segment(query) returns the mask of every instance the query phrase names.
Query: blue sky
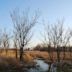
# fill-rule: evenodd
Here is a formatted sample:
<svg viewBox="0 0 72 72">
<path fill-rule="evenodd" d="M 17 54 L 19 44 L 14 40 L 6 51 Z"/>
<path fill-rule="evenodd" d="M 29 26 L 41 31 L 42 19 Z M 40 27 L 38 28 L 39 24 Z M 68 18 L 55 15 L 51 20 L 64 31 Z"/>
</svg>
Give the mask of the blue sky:
<svg viewBox="0 0 72 72">
<path fill-rule="evenodd" d="M 32 42 L 32 45 L 34 45 L 38 43 L 40 43 L 41 39 L 41 35 L 40 32 L 43 31 L 42 23 L 42 19 L 43 19 L 47 22 L 48 20 L 50 23 L 54 23 L 59 19 L 60 19 L 64 18 L 65 20 L 65 27 L 69 27 L 72 28 L 72 0 L 0 0 L 0 28 L 3 28 L 1 29 L 6 28 L 7 28 L 7 29 L 11 34 L 12 28 L 13 30 L 13 25 L 11 20 L 10 13 L 12 11 L 16 8 L 19 8 L 21 12 L 22 11 L 26 9 L 30 8 L 30 13 L 36 12 L 34 11 L 38 9 L 40 10 L 40 15 L 39 22 L 36 26 L 36 27 L 33 28 L 35 32 L 34 31 L 34 35 L 33 38 L 31 42 Z"/>
</svg>

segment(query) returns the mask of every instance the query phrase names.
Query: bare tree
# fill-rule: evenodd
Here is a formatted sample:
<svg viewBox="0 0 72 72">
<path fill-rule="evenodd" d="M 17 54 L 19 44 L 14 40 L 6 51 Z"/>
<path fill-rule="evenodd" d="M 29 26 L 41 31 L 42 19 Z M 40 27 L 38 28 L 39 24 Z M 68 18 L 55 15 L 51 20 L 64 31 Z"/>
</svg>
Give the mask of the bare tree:
<svg viewBox="0 0 72 72">
<path fill-rule="evenodd" d="M 45 27 L 46 31 L 45 29 L 46 33 L 45 36 L 44 40 L 45 38 L 45 43 L 49 46 L 51 47 L 47 47 L 50 48 L 52 47 L 50 46 L 54 46 L 54 47 L 57 51 L 57 60 L 59 64 L 60 60 L 60 53 L 61 47 L 65 46 L 66 47 L 69 42 L 71 38 L 70 31 L 69 30 L 65 32 L 63 26 L 64 23 L 63 20 L 61 21 L 57 21 L 57 23 L 50 25 L 49 23 L 46 27 L 48 28 L 46 29 Z M 52 60 L 53 57 L 51 56 L 52 54 L 51 49 L 49 49 L 49 55 L 51 62 Z M 50 68 L 49 66 L 49 70 L 50 72 Z M 64 49 L 65 51 L 65 48 Z M 51 67 L 51 64 L 50 65 Z M 59 68 L 59 67 L 58 66 L 58 68 Z"/>
<path fill-rule="evenodd" d="M 62 40 L 63 32 L 63 22 L 58 21 L 57 24 L 55 24 L 52 28 L 52 43 L 55 49 L 56 47 L 57 51 L 57 57 L 59 63 L 60 61 L 60 48 L 62 44 Z"/>
<path fill-rule="evenodd" d="M 52 45 L 51 47 L 52 41 L 51 37 L 52 33 L 52 27 L 48 22 L 47 26 L 44 22 L 43 24 L 44 28 L 44 35 L 42 35 L 44 39 L 43 42 L 46 47 L 48 47 L 48 51 L 50 63 L 49 64 L 48 72 L 50 72 L 52 63 L 53 63 L 53 58 Z"/>
<path fill-rule="evenodd" d="M 28 44 L 31 39 L 32 35 L 31 34 L 31 30 L 35 25 L 37 22 L 38 17 L 37 12 L 30 20 L 29 14 L 28 16 L 28 12 L 22 14 L 22 16 L 20 15 L 18 11 L 14 11 L 11 13 L 11 17 L 14 25 L 14 33 L 17 34 L 17 38 L 16 36 L 20 49 L 20 60 L 24 59 L 23 58 L 23 48 Z"/>
<path fill-rule="evenodd" d="M 2 43 L 1 43 L 3 48 L 5 49 L 6 53 L 6 55 L 9 47 L 9 36 L 7 32 L 6 33 L 6 29 L 4 29 L 4 32 L 2 34 Z"/>
<path fill-rule="evenodd" d="M 1 30 L 0 29 L 0 46 L 2 41 L 1 35 L 2 35 Z"/>
<path fill-rule="evenodd" d="M 16 60 L 18 57 L 18 44 L 17 35 L 15 33 L 14 37 L 14 41 L 13 39 L 14 43 L 14 45 L 16 56 Z"/>
<path fill-rule="evenodd" d="M 0 50 L 1 48 L 0 53 L 2 53 L 1 45 L 2 41 L 2 32 L 0 28 Z"/>
<path fill-rule="evenodd" d="M 68 44 L 71 38 L 70 32 L 68 28 L 67 32 L 65 29 L 64 31 L 63 24 L 64 24 L 63 20 L 61 21 L 59 21 L 55 24 L 54 25 L 52 28 L 52 33 L 51 37 L 52 41 L 52 45 L 55 46 L 53 47 L 57 49 L 57 57 L 59 63 L 60 61 L 60 53 L 61 47 L 65 47 L 64 46 L 66 47 Z M 65 48 L 64 49 L 65 51 Z"/>
</svg>

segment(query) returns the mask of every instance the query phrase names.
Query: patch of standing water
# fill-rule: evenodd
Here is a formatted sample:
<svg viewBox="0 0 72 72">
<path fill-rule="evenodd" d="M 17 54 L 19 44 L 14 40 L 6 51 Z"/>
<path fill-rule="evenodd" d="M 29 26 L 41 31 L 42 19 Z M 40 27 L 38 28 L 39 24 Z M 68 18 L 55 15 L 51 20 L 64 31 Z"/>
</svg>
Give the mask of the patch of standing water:
<svg viewBox="0 0 72 72">
<path fill-rule="evenodd" d="M 48 69 L 49 65 L 42 60 L 35 59 L 37 60 L 33 60 L 38 64 L 36 64 L 36 68 L 33 68 L 29 69 L 29 72 L 46 72 Z"/>
<path fill-rule="evenodd" d="M 43 60 L 34 60 L 38 63 L 36 64 L 39 65 L 40 69 L 43 71 L 47 71 L 49 66 L 50 65 L 46 64 Z"/>
</svg>

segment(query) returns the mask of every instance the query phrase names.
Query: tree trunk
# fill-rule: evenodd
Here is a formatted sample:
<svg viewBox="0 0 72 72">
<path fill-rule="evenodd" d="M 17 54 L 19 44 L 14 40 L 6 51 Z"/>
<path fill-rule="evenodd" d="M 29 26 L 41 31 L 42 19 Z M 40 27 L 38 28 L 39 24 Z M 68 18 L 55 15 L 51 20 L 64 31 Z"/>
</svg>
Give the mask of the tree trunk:
<svg viewBox="0 0 72 72">
<path fill-rule="evenodd" d="M 61 72 L 60 65 L 60 47 L 57 47 L 57 63 L 58 61 L 57 66 L 57 72 Z"/>
<path fill-rule="evenodd" d="M 20 61 L 24 60 L 23 59 L 23 46 L 21 46 L 20 49 Z"/>
<path fill-rule="evenodd" d="M 66 48 L 64 46 L 63 53 L 63 60 L 65 60 L 65 54 Z"/>
<path fill-rule="evenodd" d="M 58 64 L 60 61 L 60 49 L 61 48 L 57 47 L 57 58 Z"/>
<path fill-rule="evenodd" d="M 18 56 L 17 51 L 17 47 L 15 51 L 17 52 L 15 52 L 16 54 L 16 59 L 18 58 L 17 54 Z"/>
<path fill-rule="evenodd" d="M 61 69 L 59 63 L 57 65 L 57 72 L 61 72 Z"/>
<path fill-rule="evenodd" d="M 7 48 L 6 51 L 6 55 L 7 57 L 8 50 Z"/>
<path fill-rule="evenodd" d="M 49 65 L 48 72 L 50 72 L 51 68 L 51 62 Z"/>
</svg>

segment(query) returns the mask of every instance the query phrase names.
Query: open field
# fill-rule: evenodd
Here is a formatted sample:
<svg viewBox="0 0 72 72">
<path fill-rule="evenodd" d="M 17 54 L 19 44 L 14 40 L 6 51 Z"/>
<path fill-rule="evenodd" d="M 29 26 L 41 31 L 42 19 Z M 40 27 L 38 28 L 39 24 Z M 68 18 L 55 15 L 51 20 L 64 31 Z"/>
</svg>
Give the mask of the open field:
<svg viewBox="0 0 72 72">
<path fill-rule="evenodd" d="M 47 60 L 49 59 L 49 53 L 44 51 L 26 51 L 24 53 L 24 57 L 25 59 L 28 58 L 33 59 L 37 58 L 41 58 Z M 63 58 L 67 60 L 72 60 L 72 52 L 67 52 L 63 53 L 65 52 L 60 52 L 60 59 L 63 60 Z M 15 50 L 8 50 L 7 55 L 5 51 L 2 51 L 0 54 L 0 56 L 7 57 L 15 57 L 16 55 Z M 56 60 L 57 58 L 57 53 L 56 52 L 52 52 L 51 55 L 53 60 Z M 19 51 L 18 53 L 18 58 L 19 56 Z M 65 55 L 65 56 L 64 57 L 64 55 Z M 29 60 L 30 59 L 28 59 L 28 60 Z"/>
</svg>

